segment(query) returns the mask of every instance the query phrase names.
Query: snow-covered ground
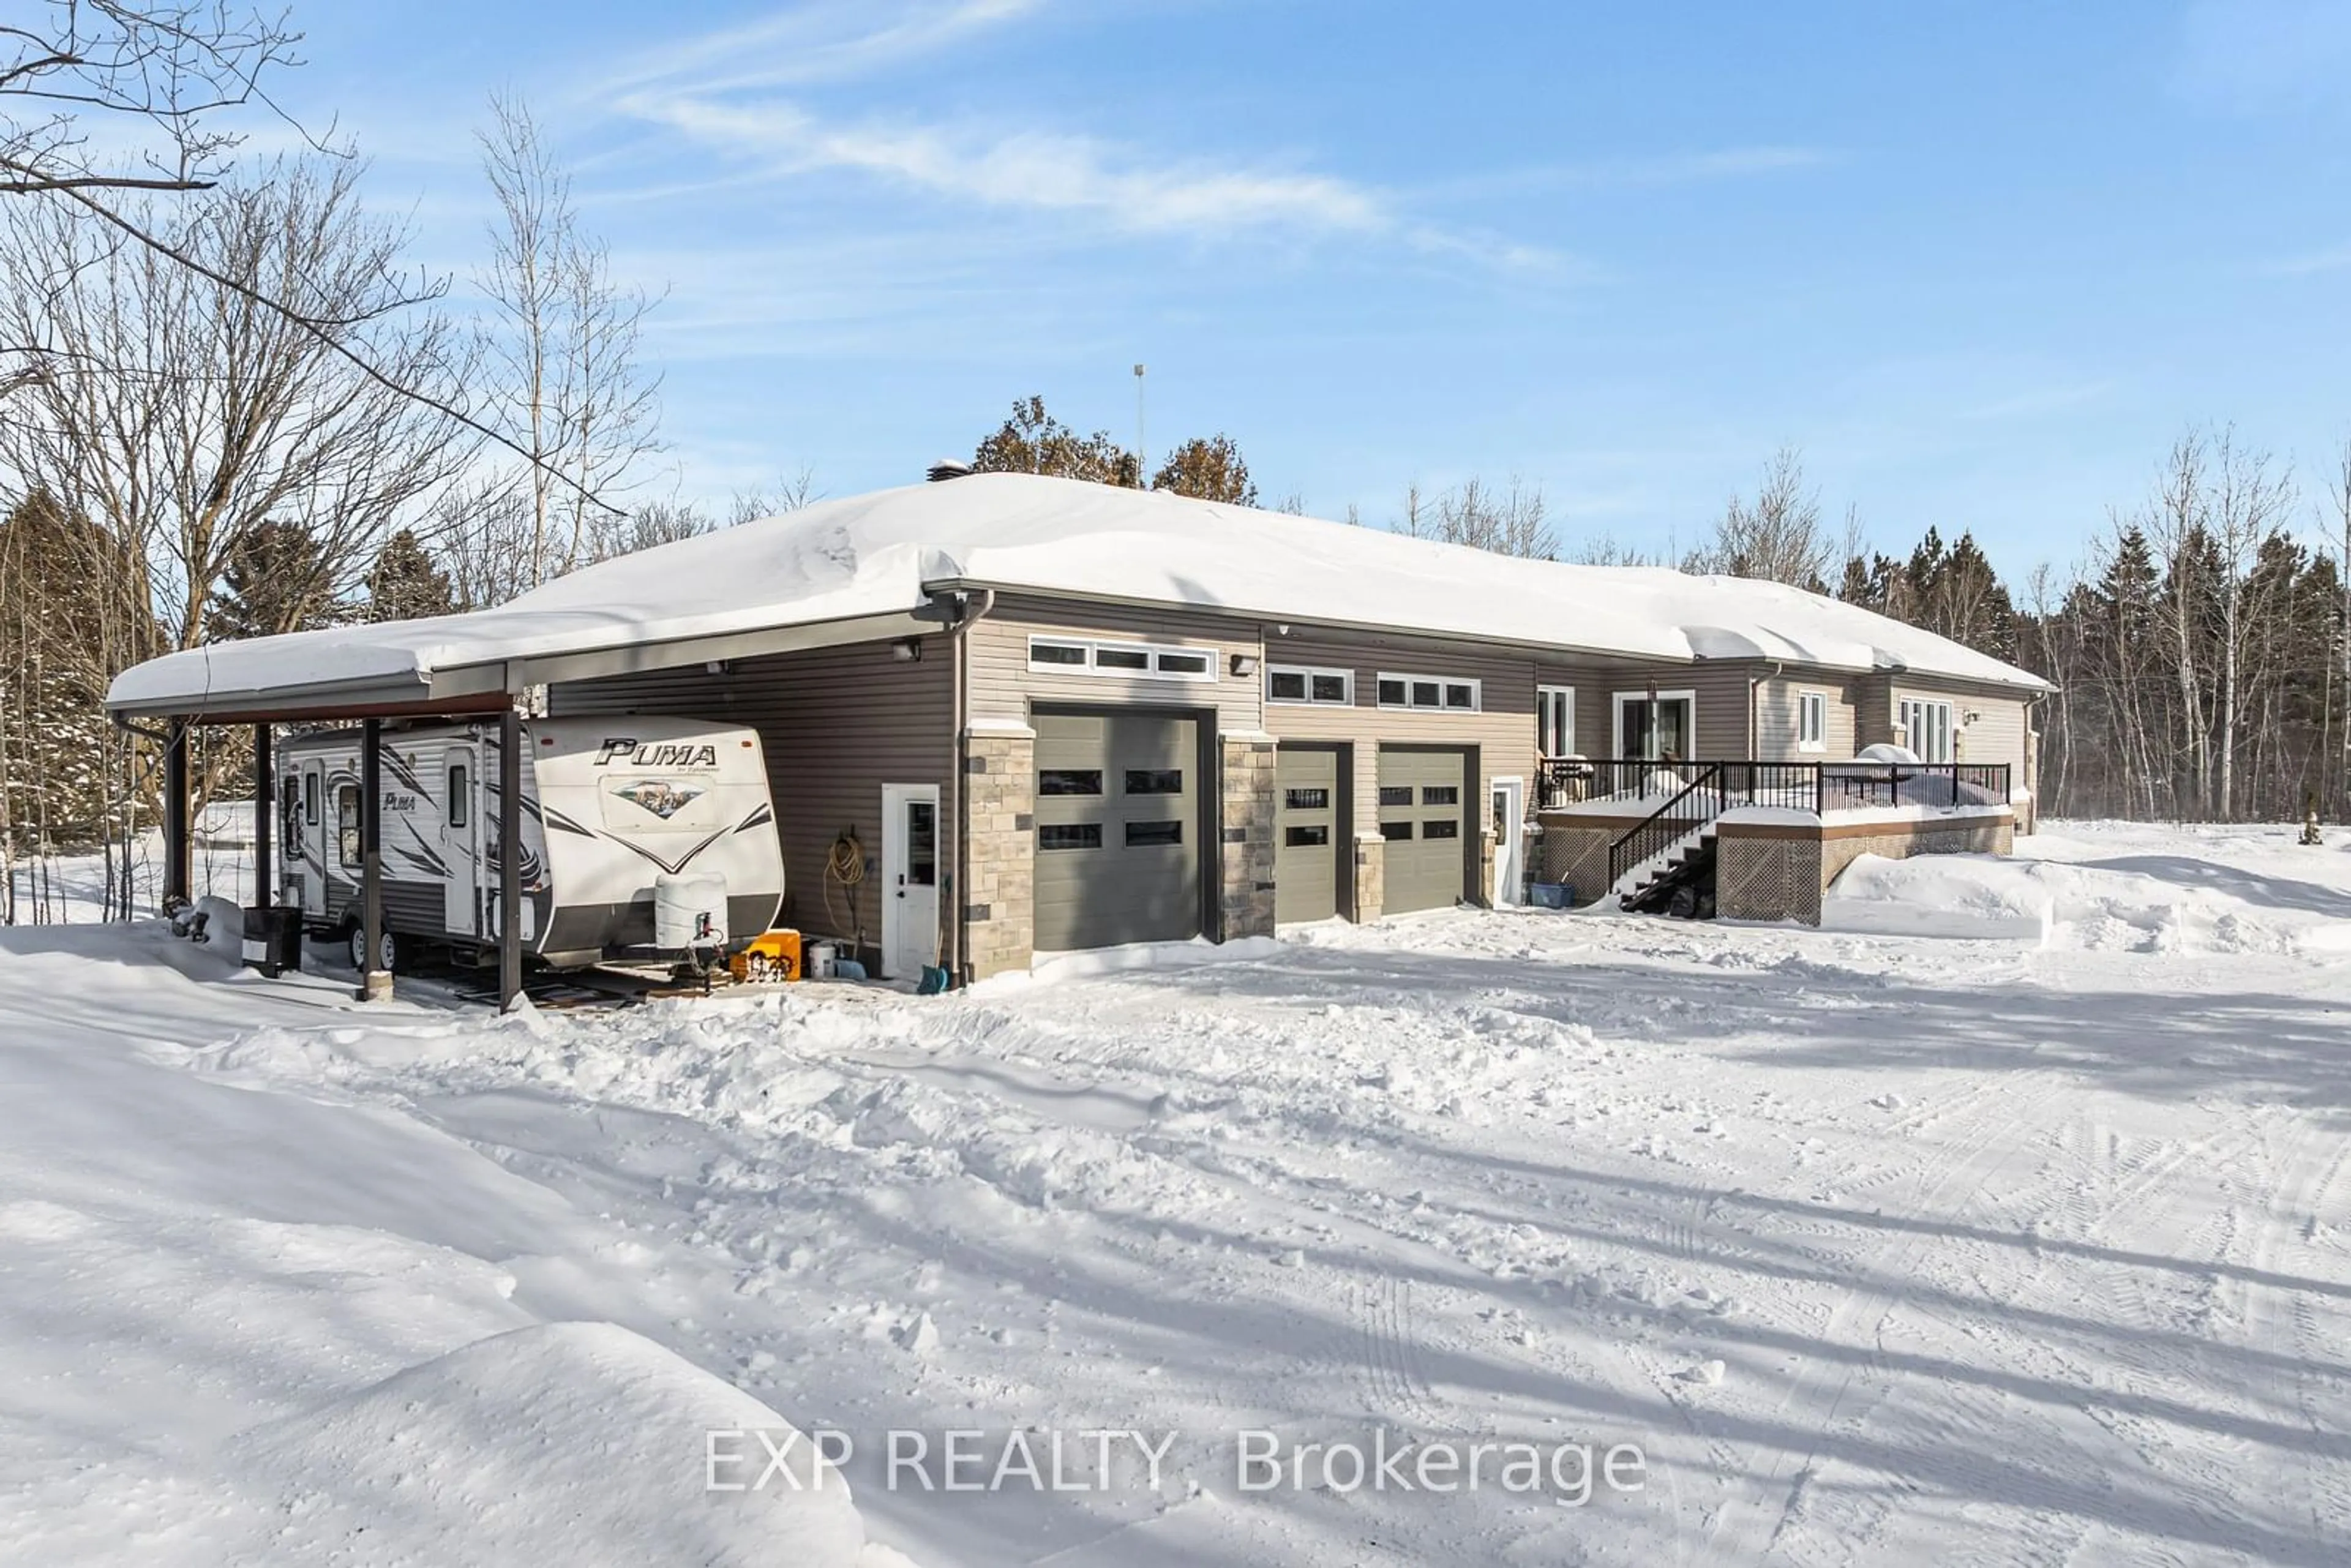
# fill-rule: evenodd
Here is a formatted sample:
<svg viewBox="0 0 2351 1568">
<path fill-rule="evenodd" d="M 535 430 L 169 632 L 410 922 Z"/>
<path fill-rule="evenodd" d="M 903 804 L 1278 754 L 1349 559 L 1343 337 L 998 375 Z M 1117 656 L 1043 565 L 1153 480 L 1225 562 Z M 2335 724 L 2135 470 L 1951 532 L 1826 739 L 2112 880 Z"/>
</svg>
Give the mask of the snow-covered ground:
<svg viewBox="0 0 2351 1568">
<path fill-rule="evenodd" d="M 827 986 L 611 1013 L 487 1018 L 423 989 L 406 1005 L 361 1012 L 329 975 L 264 983 L 151 927 L 0 932 L 0 1562 L 851 1562 L 860 1531 L 924 1564 L 2351 1561 L 2351 843 L 2300 849 L 2288 830 L 2055 825 L 2010 863 L 1972 857 L 1855 867 L 1819 931 L 1527 912 L 1461 913 L 1305 931 L 1228 962 L 1060 974 L 935 999 Z M 1307 1455 L 1301 1488 L 1241 1489 L 1236 1445 L 1251 1429 L 1294 1445 L 1638 1447 L 1646 1466 L 1578 1506 L 1573 1466 L 1539 1489 L 1374 1490 Z M 1107 1490 L 933 1492 L 883 1459 L 893 1428 L 940 1447 L 960 1427 L 990 1472 L 1013 1435 L 1091 1456 L 1099 1428 L 1166 1441 L 1156 1480 L 1133 1447 L 1114 1449 Z M 850 1437 L 853 1516 L 831 1490 L 706 1493 L 709 1430 L 785 1423 Z"/>
</svg>

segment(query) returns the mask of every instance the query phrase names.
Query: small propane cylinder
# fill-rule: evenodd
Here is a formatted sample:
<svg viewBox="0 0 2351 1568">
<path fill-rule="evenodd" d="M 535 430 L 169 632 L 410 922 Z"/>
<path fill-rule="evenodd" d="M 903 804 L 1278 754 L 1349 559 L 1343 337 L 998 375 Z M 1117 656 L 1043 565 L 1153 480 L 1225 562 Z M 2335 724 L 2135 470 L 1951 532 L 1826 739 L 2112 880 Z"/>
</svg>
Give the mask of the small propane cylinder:
<svg viewBox="0 0 2351 1568">
<path fill-rule="evenodd" d="M 724 947 L 727 943 L 726 919 L 728 886 L 726 877 L 716 872 L 674 875 L 665 874 L 657 877 L 654 891 L 654 945 L 666 951 Z"/>
</svg>

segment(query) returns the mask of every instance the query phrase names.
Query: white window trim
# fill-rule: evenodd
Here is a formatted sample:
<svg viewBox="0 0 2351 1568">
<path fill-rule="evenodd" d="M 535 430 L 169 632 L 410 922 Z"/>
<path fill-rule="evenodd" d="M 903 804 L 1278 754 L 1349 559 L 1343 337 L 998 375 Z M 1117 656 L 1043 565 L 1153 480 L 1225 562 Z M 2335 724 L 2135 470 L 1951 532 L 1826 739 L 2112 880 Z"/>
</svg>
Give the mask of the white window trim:
<svg viewBox="0 0 2351 1568">
<path fill-rule="evenodd" d="M 1796 738 L 1797 749 L 1802 752 L 1826 752 L 1828 695 L 1824 690 L 1802 689 L 1797 692 Z M 1809 740 L 1804 737 L 1805 721 L 1804 716 L 1807 705 L 1818 704 L 1820 721 L 1818 735 Z"/>
<path fill-rule="evenodd" d="M 1374 695 L 1376 706 L 1390 710 L 1456 715 L 1482 713 L 1482 681 L 1477 678 L 1442 675 L 1425 673 L 1408 674 L 1382 670 L 1375 674 Z M 1412 683 L 1435 683 L 1439 688 L 1439 703 L 1432 706 L 1417 705 L 1408 701 Z M 1471 706 L 1467 708 L 1449 707 L 1443 703 L 1443 688 L 1447 685 L 1466 685 L 1470 689 Z M 1401 681 L 1406 684 L 1407 702 L 1393 703 L 1378 698 L 1378 684 Z"/>
<path fill-rule="evenodd" d="M 1537 733 L 1538 755 L 1547 757 L 1565 757 L 1577 755 L 1575 747 L 1576 714 L 1575 689 L 1573 685 L 1537 685 Z M 1543 730 L 1549 723 L 1552 698 L 1563 696 L 1563 733 L 1556 738 L 1560 744 L 1557 750 L 1543 748 Z"/>
<path fill-rule="evenodd" d="M 1649 693 L 1645 690 L 1612 693 L 1614 722 L 1611 738 L 1616 756 L 1625 756 L 1626 733 L 1625 712 L 1629 705 L 1645 705 L 1649 699 Z M 1696 720 L 1698 709 L 1697 691 L 1693 688 L 1660 689 L 1655 694 L 1659 702 L 1687 700 L 1689 706 L 1690 719 L 1687 737 L 1687 753 L 1681 760 L 1687 762 L 1699 756 L 1696 734 Z"/>
<path fill-rule="evenodd" d="M 1196 645 L 1158 644 L 1112 638 L 1091 638 L 1049 634 L 1032 634 L 1029 640 L 1029 669 L 1033 673 L 1213 684 L 1219 678 L 1221 649 Z M 1148 669 L 1102 667 L 1098 662 L 1100 653 L 1105 650 L 1123 653 L 1140 653 L 1148 656 Z M 1084 649 L 1084 664 L 1041 663 L 1037 656 L 1040 646 Z M 1163 667 L 1165 656 L 1171 654 L 1204 660 L 1203 667 L 1196 671 L 1170 670 Z"/>
<path fill-rule="evenodd" d="M 1304 666 L 1281 664 L 1266 666 L 1265 700 L 1268 704 L 1290 706 L 1353 706 L 1355 699 L 1354 671 L 1351 668 Z M 1296 674 L 1304 678 L 1307 695 L 1301 697 L 1283 697 L 1273 695 L 1272 679 L 1278 674 Z M 1314 698 L 1312 693 L 1315 677 L 1337 677 L 1344 683 L 1344 696 L 1337 701 Z"/>
<path fill-rule="evenodd" d="M 1956 761 L 1959 752 L 1959 708 L 1953 699 L 1917 695 L 1896 696 L 1895 706 L 1895 723 L 1903 730 L 1903 744 L 1920 758 L 1922 762 L 1940 766 Z M 1949 745 L 1949 757 L 1938 758 L 1928 757 L 1917 747 L 1918 737 L 1904 716 L 1906 708 L 1940 708 L 1947 716 L 1943 729 Z"/>
</svg>

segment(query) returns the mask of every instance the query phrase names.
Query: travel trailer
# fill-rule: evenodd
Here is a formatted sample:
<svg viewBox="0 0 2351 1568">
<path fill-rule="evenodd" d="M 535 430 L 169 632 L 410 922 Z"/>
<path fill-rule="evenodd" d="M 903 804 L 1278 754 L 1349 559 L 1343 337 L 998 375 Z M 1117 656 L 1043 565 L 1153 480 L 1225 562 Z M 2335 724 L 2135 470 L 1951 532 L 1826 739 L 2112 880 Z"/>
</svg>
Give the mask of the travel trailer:
<svg viewBox="0 0 2351 1568">
<path fill-rule="evenodd" d="M 525 953 L 548 968 L 581 968 L 610 959 L 708 956 L 741 946 L 768 928 L 784 897 L 783 862 L 762 749 L 755 731 L 682 717 L 628 716 L 526 721 L 523 738 L 520 937 Z M 387 727 L 381 741 L 382 947 L 375 968 L 405 968 L 420 944 L 445 946 L 462 959 L 494 956 L 499 934 L 499 814 L 503 810 L 496 722 Z M 277 749 L 283 854 L 280 895 L 313 936 L 349 941 L 354 965 L 363 964 L 360 731 L 348 728 L 288 737 Z"/>
</svg>

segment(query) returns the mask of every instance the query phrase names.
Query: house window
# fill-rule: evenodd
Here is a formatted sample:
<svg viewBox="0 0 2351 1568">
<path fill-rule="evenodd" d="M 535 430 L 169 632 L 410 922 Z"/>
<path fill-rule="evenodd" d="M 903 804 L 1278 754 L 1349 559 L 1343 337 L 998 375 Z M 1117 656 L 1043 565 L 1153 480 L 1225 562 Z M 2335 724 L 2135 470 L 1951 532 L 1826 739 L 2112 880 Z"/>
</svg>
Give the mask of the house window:
<svg viewBox="0 0 2351 1568">
<path fill-rule="evenodd" d="M 1458 805 L 1459 801 L 1459 789 L 1455 786 L 1424 786 L 1421 790 L 1421 803 L 1425 805 Z"/>
<path fill-rule="evenodd" d="M 1408 786 L 1380 786 L 1378 791 L 1378 804 L 1382 807 L 1410 807 L 1414 802 L 1414 789 Z"/>
<path fill-rule="evenodd" d="M 1285 792 L 1285 807 L 1290 810 L 1318 811 L 1330 809 L 1330 791 L 1323 788 L 1289 788 Z"/>
<path fill-rule="evenodd" d="M 1620 692 L 1614 694 L 1619 758 L 1685 762 L 1697 756 L 1695 733 L 1696 690 L 1657 691 L 1653 699 L 1647 692 Z"/>
<path fill-rule="evenodd" d="M 1182 841 L 1182 822 L 1178 821 L 1132 821 L 1124 824 L 1124 841 L 1127 847 L 1145 847 L 1180 844 Z"/>
<path fill-rule="evenodd" d="M 1325 706 L 1353 706 L 1353 675 L 1352 670 L 1285 666 L 1269 666 L 1266 700 L 1276 703 L 1308 704 Z"/>
<path fill-rule="evenodd" d="M 1190 681 L 1215 681 L 1218 651 L 1116 641 L 1102 641 L 1032 635 L 1029 643 L 1029 665 L 1031 670 L 1069 674 L 1085 673 L 1129 678 L 1152 677 Z"/>
<path fill-rule="evenodd" d="M 1948 763 L 1953 760 L 1953 707 L 1951 702 L 1906 698 L 1900 702 L 1898 715 L 1907 737 L 1906 744 L 1923 762 Z"/>
<path fill-rule="evenodd" d="M 1382 822 L 1381 827 L 1382 837 L 1388 841 L 1411 841 L 1414 836 L 1414 826 L 1409 821 Z"/>
<path fill-rule="evenodd" d="M 1329 841 L 1329 828 L 1325 825 L 1289 826 L 1285 831 L 1285 847 L 1315 847 L 1327 845 Z"/>
<path fill-rule="evenodd" d="M 1379 706 L 1470 713 L 1481 711 L 1481 682 L 1472 679 L 1381 673 L 1377 678 L 1376 688 Z"/>
<path fill-rule="evenodd" d="M 1547 758 L 1575 756 L 1574 731 L 1574 692 L 1572 687 L 1544 685 L 1537 687 L 1538 755 Z"/>
<path fill-rule="evenodd" d="M 1183 772 L 1179 769 L 1127 769 L 1124 775 L 1124 791 L 1130 795 L 1163 795 L 1180 794 L 1183 789 Z"/>
<path fill-rule="evenodd" d="M 1797 715 L 1797 742 L 1799 749 L 1815 751 L 1825 749 L 1827 699 L 1824 692 L 1806 691 L 1798 694 Z"/>
<path fill-rule="evenodd" d="M 1459 838 L 1459 823 L 1458 819 L 1438 819 L 1422 822 L 1422 836 L 1424 840 L 1447 840 Z"/>
<path fill-rule="evenodd" d="M 1100 823 L 1079 824 L 1045 824 L 1039 827 L 1039 849 L 1049 852 L 1099 849 L 1102 847 L 1102 831 Z"/>
<path fill-rule="evenodd" d="M 1038 792 L 1040 796 L 1101 796 L 1103 792 L 1103 774 L 1098 769 L 1042 769 L 1039 773 Z"/>
<path fill-rule="evenodd" d="M 336 806 L 340 860 L 345 869 L 360 869 L 364 862 L 361 842 L 360 811 L 362 793 L 355 784 L 338 788 Z"/>
</svg>

